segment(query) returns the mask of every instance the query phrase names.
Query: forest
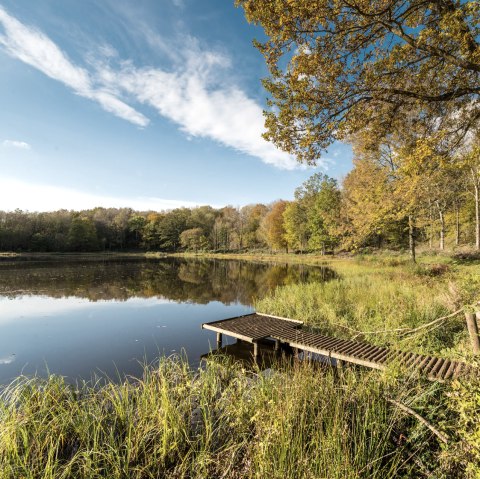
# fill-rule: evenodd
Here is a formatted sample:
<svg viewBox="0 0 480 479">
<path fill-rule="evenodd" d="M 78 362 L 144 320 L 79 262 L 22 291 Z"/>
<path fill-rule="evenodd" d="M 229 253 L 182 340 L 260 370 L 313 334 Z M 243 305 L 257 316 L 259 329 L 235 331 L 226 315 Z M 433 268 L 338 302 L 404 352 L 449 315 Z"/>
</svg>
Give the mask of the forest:
<svg viewBox="0 0 480 479">
<path fill-rule="evenodd" d="M 421 154 L 426 158 L 421 162 L 407 154 L 400 156 L 389 144 L 373 150 L 358 138 L 354 144 L 354 167 L 341 183 L 322 173 L 315 173 L 295 190 L 293 201 L 279 200 L 267 205 L 255 204 L 239 207 L 228 206 L 218 209 L 206 206 L 158 212 L 139 212 L 131 209 L 99 208 L 84 211 L 28 212 L 20 211 L 0 212 L 0 251 L 25 252 L 95 252 L 103 251 L 232 252 L 259 250 L 330 254 L 343 251 L 356 252 L 365 248 L 403 250 L 408 248 L 415 259 L 415 245 L 422 244 L 431 249 L 443 250 L 464 246 L 480 247 L 479 191 L 480 187 L 480 155 L 476 149 L 451 163 L 445 158 L 436 158 L 431 145 L 422 142 Z"/>
</svg>

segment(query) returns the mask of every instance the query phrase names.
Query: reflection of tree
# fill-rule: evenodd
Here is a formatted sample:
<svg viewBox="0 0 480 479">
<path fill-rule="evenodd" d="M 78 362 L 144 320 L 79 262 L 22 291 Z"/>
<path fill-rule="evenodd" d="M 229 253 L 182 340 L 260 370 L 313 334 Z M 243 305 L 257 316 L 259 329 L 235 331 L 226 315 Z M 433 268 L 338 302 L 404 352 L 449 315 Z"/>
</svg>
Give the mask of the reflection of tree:
<svg viewBox="0 0 480 479">
<path fill-rule="evenodd" d="M 193 301 L 197 303 L 205 303 L 214 300 L 226 303 L 239 302 L 249 305 L 254 297 L 261 297 L 277 286 L 301 282 L 324 281 L 332 278 L 335 274 L 332 270 L 322 267 L 309 267 L 301 265 L 283 265 L 226 260 L 165 258 L 158 260 L 112 260 L 100 262 L 34 263 L 13 261 L 0 264 L 0 295 L 12 297 L 24 294 L 45 295 L 52 297 L 79 297 L 93 300 L 125 300 L 131 297 L 154 297 L 158 296 L 179 301 Z"/>
</svg>

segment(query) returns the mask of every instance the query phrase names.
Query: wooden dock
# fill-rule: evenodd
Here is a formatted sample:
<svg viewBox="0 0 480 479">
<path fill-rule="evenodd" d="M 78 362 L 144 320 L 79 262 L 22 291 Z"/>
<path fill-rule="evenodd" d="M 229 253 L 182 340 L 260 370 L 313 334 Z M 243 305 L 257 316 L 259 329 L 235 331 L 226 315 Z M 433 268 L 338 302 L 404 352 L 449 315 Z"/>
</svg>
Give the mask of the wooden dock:
<svg viewBox="0 0 480 479">
<path fill-rule="evenodd" d="M 296 351 L 301 351 L 319 354 L 336 360 L 336 364 L 340 366 L 345 362 L 380 370 L 384 370 L 390 364 L 395 363 L 407 368 L 415 370 L 432 380 L 443 381 L 454 378 L 467 372 L 469 368 L 466 363 L 437 357 L 429 356 L 382 347 L 375 346 L 367 343 L 330 337 L 305 329 L 300 321 L 263 314 L 254 313 L 233 318 L 202 324 L 203 329 L 211 330 L 217 332 L 217 346 L 221 347 L 224 334 L 253 344 L 255 360 L 258 355 L 258 342 L 263 339 L 274 339 L 276 351 L 284 344 L 288 345 Z"/>
</svg>

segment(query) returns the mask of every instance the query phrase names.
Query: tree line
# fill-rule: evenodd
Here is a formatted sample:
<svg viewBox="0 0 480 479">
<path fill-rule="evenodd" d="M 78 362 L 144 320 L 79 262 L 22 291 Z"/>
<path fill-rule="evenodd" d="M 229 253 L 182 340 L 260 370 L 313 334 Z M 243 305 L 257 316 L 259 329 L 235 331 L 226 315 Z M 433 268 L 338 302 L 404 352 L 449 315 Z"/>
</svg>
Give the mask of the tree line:
<svg viewBox="0 0 480 479">
<path fill-rule="evenodd" d="M 280 200 L 267 205 L 261 204 L 216 209 L 209 206 L 182 208 L 159 212 L 141 212 L 126 208 L 97 208 L 82 211 L 26 212 L 18 210 L 11 212 L 0 211 L 0 251 L 49 252 L 151 251 L 170 252 L 188 251 L 197 252 L 236 252 L 256 250 L 331 253 L 338 251 L 357 251 L 364 247 L 400 249 L 409 247 L 414 255 L 416 244 L 420 242 L 437 249 L 472 244 L 480 249 L 480 225 L 479 210 L 480 164 L 477 150 L 464 155 L 462 160 L 435 157 L 434 145 L 427 142 L 418 143 L 414 149 L 394 149 L 395 145 L 384 143 L 379 147 L 372 147 L 364 137 L 358 136 L 352 140 L 354 147 L 354 167 L 341 183 L 323 173 L 315 173 L 295 190 L 293 201 Z"/>
</svg>

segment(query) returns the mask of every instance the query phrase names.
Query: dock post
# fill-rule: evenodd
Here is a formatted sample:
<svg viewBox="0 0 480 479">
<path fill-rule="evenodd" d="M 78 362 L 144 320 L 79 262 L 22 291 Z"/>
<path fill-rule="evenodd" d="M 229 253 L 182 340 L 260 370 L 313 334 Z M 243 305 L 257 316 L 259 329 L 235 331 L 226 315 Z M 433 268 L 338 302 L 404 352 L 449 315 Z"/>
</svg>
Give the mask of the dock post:
<svg viewBox="0 0 480 479">
<path fill-rule="evenodd" d="M 465 315 L 467 324 L 468 331 L 470 336 L 473 352 L 474 355 L 478 355 L 480 352 L 480 341 L 478 327 L 475 313 L 467 313 L 466 311 Z"/>
<path fill-rule="evenodd" d="M 275 352 L 278 352 L 280 349 L 280 340 L 276 339 L 275 341 L 275 345 L 274 348 Z"/>
<path fill-rule="evenodd" d="M 216 337 L 217 343 L 217 349 L 220 349 L 222 346 L 222 333 L 218 332 L 217 333 Z"/>
<path fill-rule="evenodd" d="M 343 369 L 344 367 L 344 361 L 339 359 L 336 359 L 336 365 L 338 369 Z"/>
<path fill-rule="evenodd" d="M 253 342 L 253 351 L 254 361 L 257 362 L 258 358 L 258 344 L 257 342 Z"/>
</svg>

